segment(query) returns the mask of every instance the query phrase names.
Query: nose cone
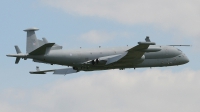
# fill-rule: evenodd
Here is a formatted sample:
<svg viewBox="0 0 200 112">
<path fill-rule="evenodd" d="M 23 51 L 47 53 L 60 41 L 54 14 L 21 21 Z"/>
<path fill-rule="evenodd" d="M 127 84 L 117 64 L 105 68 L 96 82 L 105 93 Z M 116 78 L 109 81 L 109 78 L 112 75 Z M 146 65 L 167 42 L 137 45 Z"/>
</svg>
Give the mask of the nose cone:
<svg viewBox="0 0 200 112">
<path fill-rule="evenodd" d="M 189 61 L 188 57 L 185 55 L 184 58 L 185 63 L 188 63 Z"/>
<path fill-rule="evenodd" d="M 188 57 L 184 54 L 183 53 L 181 58 L 183 58 L 181 60 L 183 65 L 184 64 L 185 64 L 189 62 L 189 61 Z"/>
<path fill-rule="evenodd" d="M 177 56 L 177 64 L 180 65 L 188 63 L 189 61 L 188 57 L 184 54 L 182 53 L 181 55 Z"/>
<path fill-rule="evenodd" d="M 185 58 L 186 63 L 190 62 L 190 61 L 186 55 Z"/>
</svg>

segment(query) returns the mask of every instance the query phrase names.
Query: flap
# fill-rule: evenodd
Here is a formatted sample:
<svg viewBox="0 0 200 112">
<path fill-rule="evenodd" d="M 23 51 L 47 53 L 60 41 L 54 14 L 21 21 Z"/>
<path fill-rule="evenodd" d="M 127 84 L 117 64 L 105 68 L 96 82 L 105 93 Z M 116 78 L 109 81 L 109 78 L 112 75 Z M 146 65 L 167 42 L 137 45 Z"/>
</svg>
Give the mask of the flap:
<svg viewBox="0 0 200 112">
<path fill-rule="evenodd" d="M 53 74 L 65 74 L 63 75 L 67 74 L 76 73 L 78 71 L 73 69 L 73 68 L 68 68 L 64 69 L 61 69 L 55 70 Z"/>
<path fill-rule="evenodd" d="M 122 53 L 124 54 L 113 55 L 101 57 L 98 58 L 99 63 L 102 63 L 106 65 L 116 62 L 122 58 L 128 53 L 126 52 Z M 94 60 L 89 60 L 89 61 L 81 63 L 82 64 L 92 64 L 92 61 Z"/>
<path fill-rule="evenodd" d="M 116 62 L 122 58 L 128 53 L 126 52 L 122 54 L 111 58 L 108 58 L 107 61 L 106 65 Z"/>
</svg>

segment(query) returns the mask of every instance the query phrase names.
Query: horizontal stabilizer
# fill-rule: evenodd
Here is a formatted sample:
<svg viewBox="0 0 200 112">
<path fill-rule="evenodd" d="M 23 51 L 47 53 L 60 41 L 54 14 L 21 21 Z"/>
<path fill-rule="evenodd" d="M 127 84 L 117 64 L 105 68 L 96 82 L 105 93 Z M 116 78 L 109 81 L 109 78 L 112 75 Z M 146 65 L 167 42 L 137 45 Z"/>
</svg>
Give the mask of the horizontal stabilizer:
<svg viewBox="0 0 200 112">
<path fill-rule="evenodd" d="M 25 58 L 28 56 L 24 54 L 9 54 L 5 56 L 10 57 L 14 57 Z"/>
<path fill-rule="evenodd" d="M 46 53 L 46 49 L 49 47 L 51 47 L 56 43 L 46 43 L 48 44 L 44 44 L 44 45 L 29 53 L 29 55 L 44 55 Z"/>
</svg>

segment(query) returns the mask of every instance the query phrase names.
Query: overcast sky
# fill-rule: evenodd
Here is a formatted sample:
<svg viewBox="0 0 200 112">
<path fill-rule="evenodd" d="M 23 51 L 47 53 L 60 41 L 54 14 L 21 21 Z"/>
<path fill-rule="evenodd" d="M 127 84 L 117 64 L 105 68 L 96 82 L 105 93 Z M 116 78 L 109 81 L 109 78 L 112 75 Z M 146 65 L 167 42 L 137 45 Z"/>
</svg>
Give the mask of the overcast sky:
<svg viewBox="0 0 200 112">
<path fill-rule="evenodd" d="M 0 3 L 0 49 L 1 62 L 0 65 L 0 112 L 56 112 L 103 112 L 148 112 L 200 112 L 200 74 L 199 59 L 200 53 L 199 49 L 200 35 L 200 0 L 142 0 L 138 1 L 134 0 L 68 0 L 20 0 L 16 1 L 10 0 L 1 0 Z M 188 64 L 178 66 L 162 68 L 153 68 L 127 69 L 123 71 L 115 70 L 88 72 L 81 72 L 64 76 L 48 74 L 44 75 L 35 75 L 29 74 L 29 71 L 35 70 L 36 65 L 43 69 L 65 68 L 63 66 L 34 63 L 30 60 L 25 61 L 21 59 L 18 65 L 14 64 L 16 58 L 9 58 L 5 55 L 15 53 L 14 45 L 18 45 L 24 54 L 26 50 L 26 34 L 23 30 L 30 27 L 36 27 L 41 29 L 35 33 L 39 39 L 46 37 L 49 42 L 55 42 L 66 49 L 87 48 L 109 47 L 126 46 L 136 46 L 138 41 L 143 41 L 148 34 L 150 39 L 160 45 L 189 44 L 193 47 L 178 47 L 187 55 L 190 60 Z"/>
</svg>

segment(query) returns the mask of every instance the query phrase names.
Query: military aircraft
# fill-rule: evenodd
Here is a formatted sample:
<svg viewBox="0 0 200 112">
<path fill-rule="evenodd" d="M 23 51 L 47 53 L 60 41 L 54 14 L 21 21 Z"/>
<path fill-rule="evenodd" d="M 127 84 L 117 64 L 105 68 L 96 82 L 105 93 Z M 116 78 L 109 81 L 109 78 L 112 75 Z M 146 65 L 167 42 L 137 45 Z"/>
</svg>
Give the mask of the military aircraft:
<svg viewBox="0 0 200 112">
<path fill-rule="evenodd" d="M 54 64 L 66 66 L 71 66 L 66 68 L 61 69 L 45 70 L 40 71 L 38 66 L 35 71 L 31 71 L 30 74 L 44 74 L 47 72 L 54 72 L 54 74 L 61 74 L 65 75 L 67 74 L 74 73 L 82 71 L 92 71 L 101 70 L 118 69 L 123 70 L 127 68 L 131 68 L 152 67 L 161 67 L 181 65 L 189 62 L 189 60 L 185 54 L 180 50 L 173 46 L 189 46 L 187 45 L 170 45 L 164 46 L 158 45 L 157 46 L 155 42 L 151 42 L 148 36 L 146 38 L 144 42 L 138 42 L 138 45 L 131 47 L 127 46 L 118 48 L 102 48 L 100 47 L 96 49 L 82 49 L 72 50 L 68 49 L 66 50 L 62 50 L 62 46 L 60 46 L 54 43 L 49 43 L 46 38 L 42 38 L 42 40 L 37 39 L 36 36 L 35 31 L 40 30 L 37 28 L 28 28 L 23 31 L 27 32 L 26 54 L 23 54 L 20 50 L 18 46 L 15 47 L 17 54 L 10 54 L 6 56 L 11 57 L 17 57 L 15 62 L 17 65 L 21 58 L 25 60 L 28 59 L 33 59 L 34 62 L 50 64 L 52 65 Z"/>
</svg>

